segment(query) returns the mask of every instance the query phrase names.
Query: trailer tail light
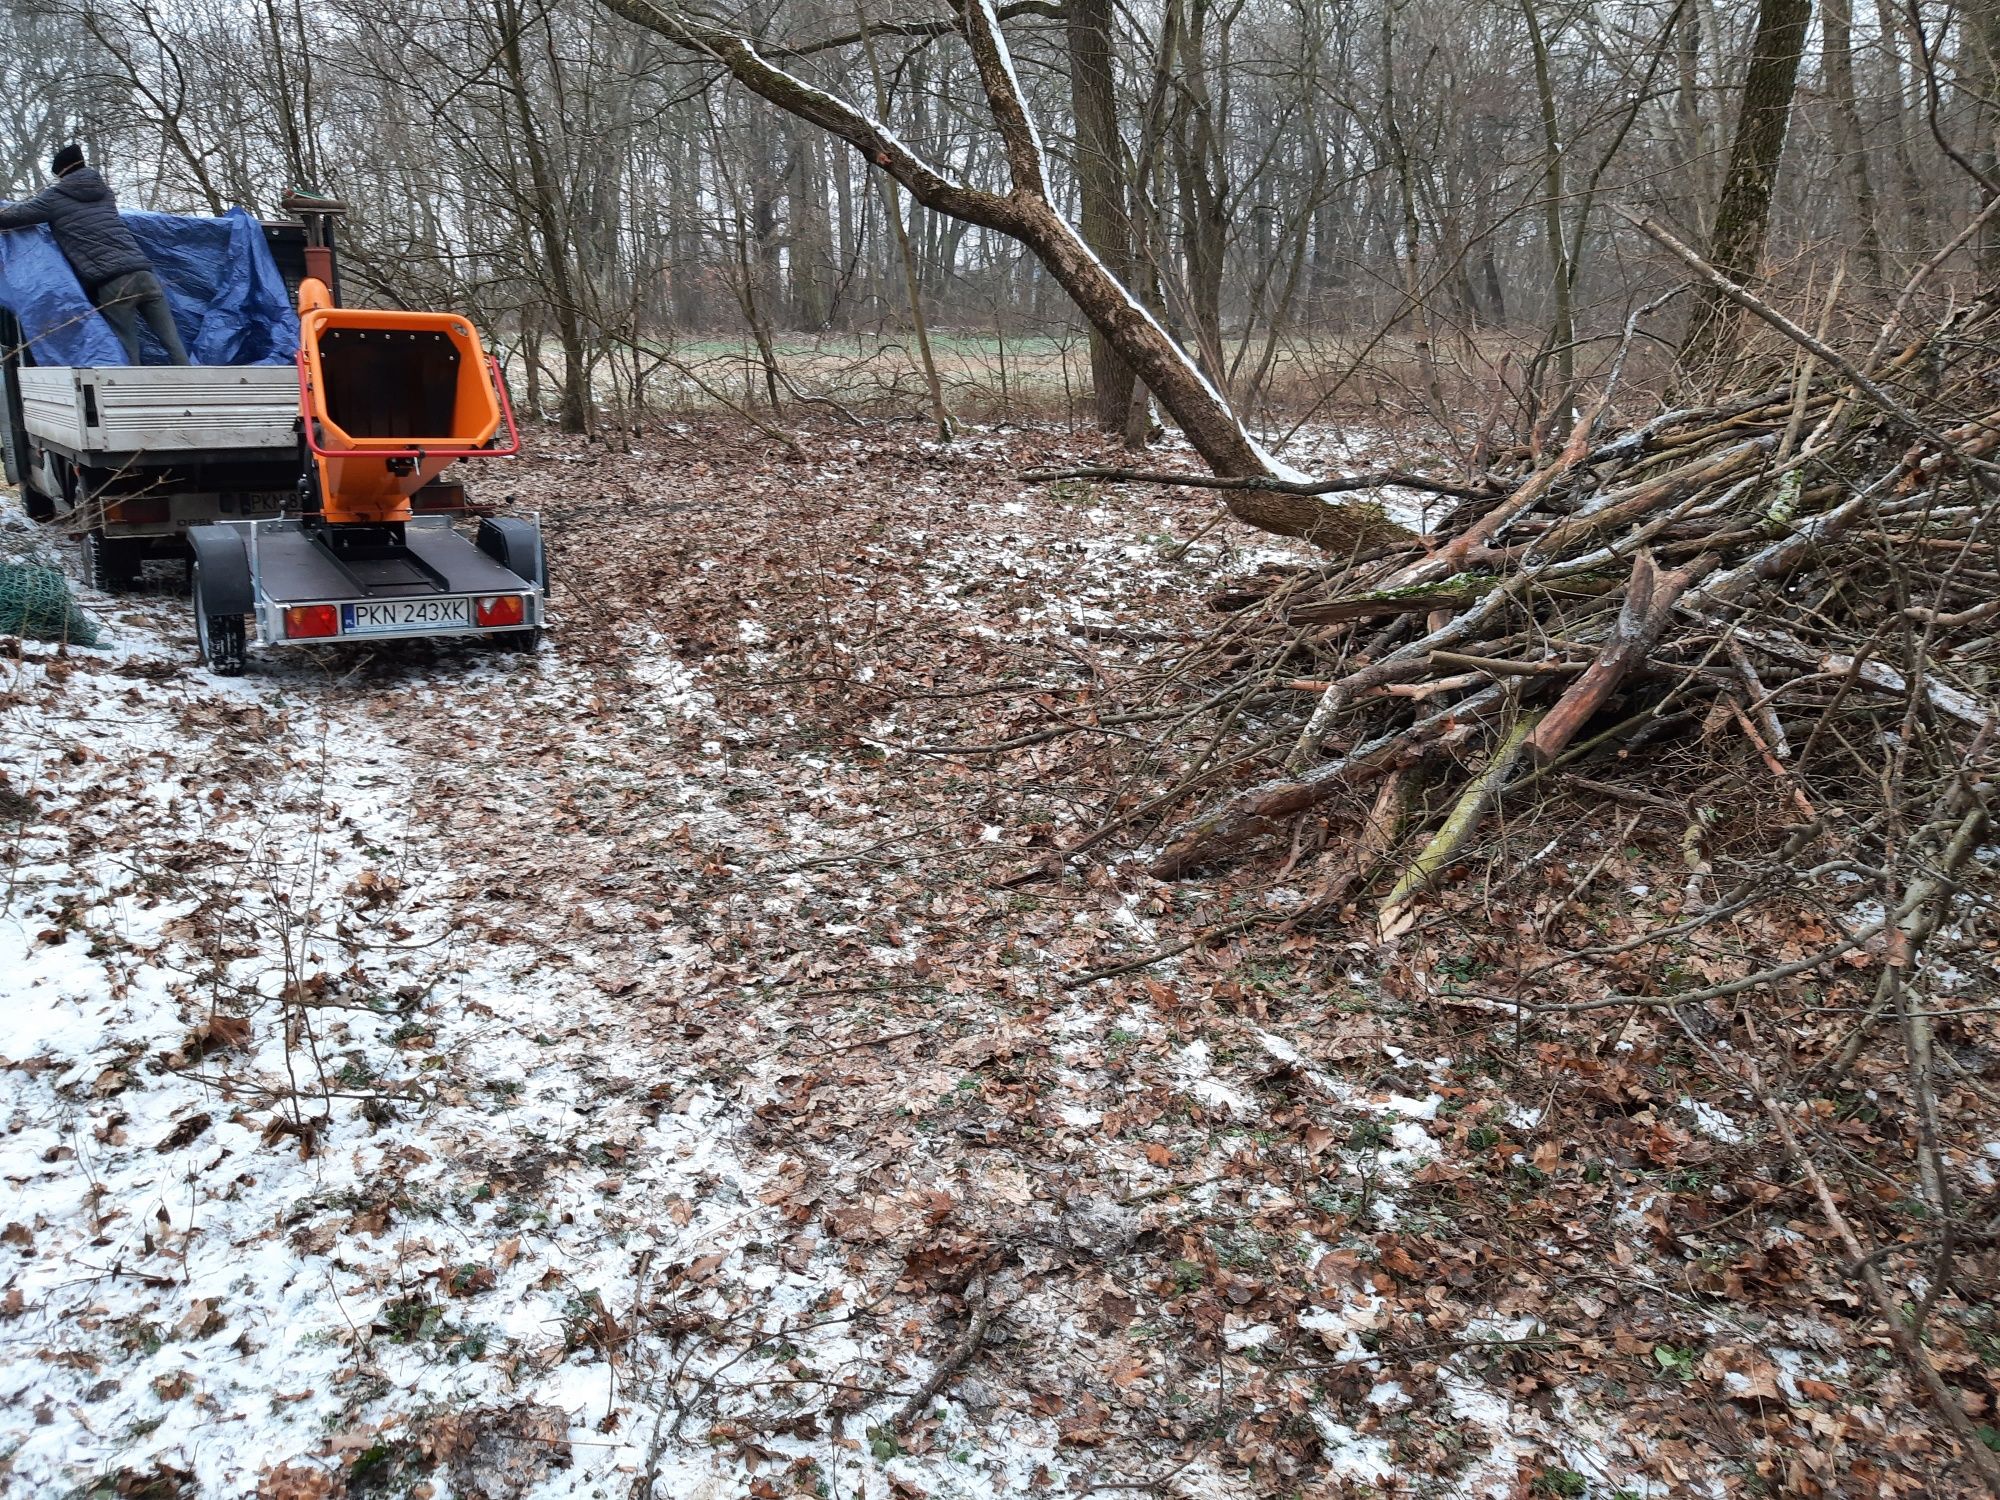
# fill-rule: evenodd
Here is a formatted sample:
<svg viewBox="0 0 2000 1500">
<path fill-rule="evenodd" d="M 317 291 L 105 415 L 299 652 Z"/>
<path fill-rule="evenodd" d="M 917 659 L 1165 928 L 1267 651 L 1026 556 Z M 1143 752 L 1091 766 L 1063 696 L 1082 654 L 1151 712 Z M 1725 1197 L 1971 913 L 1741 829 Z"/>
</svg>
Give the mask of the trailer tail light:
<svg viewBox="0 0 2000 1500">
<path fill-rule="evenodd" d="M 339 633 L 339 611 L 337 606 L 330 604 L 288 606 L 284 611 L 285 636 L 289 639 L 314 638 L 334 636 Z"/>
<path fill-rule="evenodd" d="M 163 497 L 110 500 L 106 502 L 105 521 L 115 524 L 160 524 L 169 520 L 171 513 L 170 501 Z"/>
<path fill-rule="evenodd" d="M 524 597 L 519 595 L 479 597 L 475 601 L 475 612 L 476 622 L 479 627 L 500 627 L 521 625 L 524 620 Z"/>
</svg>

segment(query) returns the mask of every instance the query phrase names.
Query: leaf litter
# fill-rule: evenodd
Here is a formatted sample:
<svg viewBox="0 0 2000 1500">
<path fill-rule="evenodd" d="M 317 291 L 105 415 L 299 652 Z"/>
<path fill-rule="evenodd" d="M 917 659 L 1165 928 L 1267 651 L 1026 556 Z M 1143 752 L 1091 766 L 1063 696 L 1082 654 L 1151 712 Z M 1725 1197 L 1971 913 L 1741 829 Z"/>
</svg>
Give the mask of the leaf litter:
<svg viewBox="0 0 2000 1500">
<path fill-rule="evenodd" d="M 1211 531 L 1199 497 L 1066 486 L 1030 493 L 1012 475 L 1079 446 L 1055 431 L 985 432 L 942 450 L 886 430 L 817 432 L 809 468 L 720 423 L 646 439 L 632 453 L 545 435 L 517 471 L 519 500 L 550 526 L 557 630 L 531 658 L 429 646 L 262 656 L 237 683 L 192 670 L 184 600 L 143 596 L 110 604 L 104 652 L 10 644 L 0 666 L 4 1139 L 0 1139 L 0 1470 L 31 1493 L 514 1496 L 977 1496 L 1142 1488 L 1166 1495 L 1943 1494 L 1920 1405 L 1742 1099 L 1673 1074 L 1652 1031 L 1509 1043 L 1504 1018 L 1453 1003 L 1491 951 L 1380 950 L 1322 931 L 1212 945 L 1090 986 L 1073 980 L 1267 895 L 1232 878 L 1162 884 L 1133 838 L 1066 865 L 1059 852 L 1136 807 L 1178 752 L 1147 726 L 1099 722 L 1130 652 L 1202 630 L 1207 594 L 1274 561 Z M 1959 1341 L 1938 1354 L 1976 1421 L 1992 1420 L 1990 1351 Z M 1609 863 L 1613 922 L 1667 880 L 1634 851 Z M 1866 1108 L 1847 1122 L 1854 1152 L 1873 1149 Z"/>
</svg>

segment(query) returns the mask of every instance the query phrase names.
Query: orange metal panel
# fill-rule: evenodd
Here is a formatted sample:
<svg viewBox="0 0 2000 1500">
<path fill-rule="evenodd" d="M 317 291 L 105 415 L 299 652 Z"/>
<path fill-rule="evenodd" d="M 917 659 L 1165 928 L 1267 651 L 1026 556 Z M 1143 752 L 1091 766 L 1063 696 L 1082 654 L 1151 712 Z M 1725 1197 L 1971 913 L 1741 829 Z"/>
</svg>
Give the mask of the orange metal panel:
<svg viewBox="0 0 2000 1500">
<path fill-rule="evenodd" d="M 453 460 L 487 444 L 501 428 L 504 413 L 496 375 L 469 320 L 455 314 L 333 307 L 324 284 L 310 278 L 300 287 L 302 415 L 310 422 L 325 519 L 335 523 L 384 523 L 410 519 L 412 494 L 437 477 Z M 397 356 L 397 336 L 435 348 L 440 335 L 456 354 L 454 382 L 443 430 L 391 436 L 360 435 L 347 430 L 329 407 L 330 382 L 322 344 L 335 332 L 359 335 L 348 347 L 366 347 L 392 362 Z M 445 393 L 428 391 L 426 397 L 436 403 Z"/>
</svg>

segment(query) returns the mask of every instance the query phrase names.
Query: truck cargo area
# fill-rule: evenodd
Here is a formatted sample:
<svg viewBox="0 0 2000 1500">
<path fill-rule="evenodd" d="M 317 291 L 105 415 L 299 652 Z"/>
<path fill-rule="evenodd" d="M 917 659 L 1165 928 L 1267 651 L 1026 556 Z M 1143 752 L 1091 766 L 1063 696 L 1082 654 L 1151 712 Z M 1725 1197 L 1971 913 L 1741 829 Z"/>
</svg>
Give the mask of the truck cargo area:
<svg viewBox="0 0 2000 1500">
<path fill-rule="evenodd" d="M 74 460 L 87 457 L 98 466 L 194 452 L 281 450 L 289 454 L 297 448 L 299 416 L 295 374 L 289 366 L 200 367 L 194 366 L 26 367 L 17 372 L 26 435 Z"/>
</svg>

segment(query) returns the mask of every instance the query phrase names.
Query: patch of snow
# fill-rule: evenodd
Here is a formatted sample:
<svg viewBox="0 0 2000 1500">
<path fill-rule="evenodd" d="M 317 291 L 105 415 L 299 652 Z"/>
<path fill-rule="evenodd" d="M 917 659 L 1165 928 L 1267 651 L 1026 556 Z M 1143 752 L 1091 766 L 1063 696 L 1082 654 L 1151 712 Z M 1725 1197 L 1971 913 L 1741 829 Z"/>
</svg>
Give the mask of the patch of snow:
<svg viewBox="0 0 2000 1500">
<path fill-rule="evenodd" d="M 1179 1049 L 1175 1056 L 1175 1068 L 1182 1090 L 1205 1106 L 1224 1111 L 1234 1118 L 1249 1118 L 1257 1113 L 1256 1101 L 1213 1076 L 1210 1050 L 1206 1041 L 1198 1039 Z"/>
<path fill-rule="evenodd" d="M 1278 1331 L 1274 1324 L 1266 1323 L 1251 1325 L 1233 1315 L 1225 1320 L 1224 1339 L 1226 1347 L 1233 1351 L 1262 1347 L 1273 1339 Z"/>
<path fill-rule="evenodd" d="M 1680 1102 L 1689 1113 L 1697 1129 L 1711 1138 L 1727 1144 L 1741 1144 L 1747 1137 L 1745 1131 L 1728 1113 L 1705 1102 L 1685 1096 Z"/>
<path fill-rule="evenodd" d="M 1322 1410 L 1315 1408 L 1308 1413 L 1318 1432 L 1322 1445 L 1321 1460 L 1330 1476 L 1337 1479 L 1369 1484 L 1382 1484 L 1400 1471 L 1390 1444 L 1384 1439 L 1359 1434 L 1355 1429 L 1339 1422 Z"/>
<path fill-rule="evenodd" d="M 1538 1130 L 1546 1114 L 1545 1110 L 1532 1108 L 1510 1100 L 1505 1107 L 1504 1117 L 1509 1124 L 1522 1131 L 1531 1132 Z"/>
</svg>

